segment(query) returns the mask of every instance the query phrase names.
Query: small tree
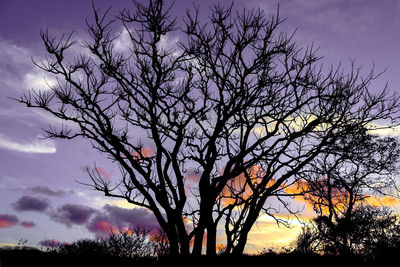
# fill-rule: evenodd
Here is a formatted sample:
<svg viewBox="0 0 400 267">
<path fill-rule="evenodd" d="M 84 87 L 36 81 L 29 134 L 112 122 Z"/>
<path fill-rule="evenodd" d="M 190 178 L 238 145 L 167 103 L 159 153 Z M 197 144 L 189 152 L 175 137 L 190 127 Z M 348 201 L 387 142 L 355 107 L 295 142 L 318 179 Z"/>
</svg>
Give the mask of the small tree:
<svg viewBox="0 0 400 267">
<path fill-rule="evenodd" d="M 319 253 L 349 256 L 354 255 L 362 256 L 366 259 L 373 259 L 390 253 L 399 248 L 400 240 L 400 223 L 397 216 L 392 214 L 392 211 L 386 207 L 379 207 L 368 205 L 359 205 L 354 209 L 351 220 L 340 220 L 333 224 L 323 216 L 318 217 L 303 228 L 301 233 L 294 243 L 295 250 L 304 253 Z M 346 247 L 344 251 L 342 244 L 343 240 L 342 238 L 344 231 L 346 234 Z"/>
<path fill-rule="evenodd" d="M 292 178 L 339 138 L 347 134 L 350 126 L 372 125 L 382 119 L 396 122 L 399 105 L 398 98 L 389 96 L 387 89 L 374 95 L 368 87 L 376 77 L 372 72 L 363 79 L 354 67 L 347 76 L 338 69 L 324 71 L 313 48 L 302 49 L 297 47 L 291 35 L 276 32 L 282 21 L 278 15 L 268 18 L 261 9 L 247 10 L 235 13 L 232 7 L 213 6 L 208 24 L 199 20 L 198 11 L 188 12 L 180 33 L 183 41 L 171 48 L 162 44 L 162 39 L 178 31 L 178 23 L 162 0 L 150 0 L 147 5 L 135 1 L 135 13 L 125 8 L 117 17 L 109 19 L 106 12 L 94 9 L 94 22 L 87 25 L 92 40 L 82 42 L 90 56 L 83 54 L 69 61 L 66 51 L 76 43 L 70 34 L 55 40 L 44 30 L 41 35 L 48 53 L 47 61 L 35 64 L 41 69 L 56 76 L 59 82 L 48 91 L 37 91 L 21 97 L 19 101 L 29 107 L 40 108 L 76 127 L 51 127 L 46 131 L 49 138 L 73 139 L 80 137 L 90 141 L 94 148 L 105 154 L 121 168 L 121 180 L 114 185 L 94 171 L 89 171 L 93 188 L 102 192 L 107 196 L 121 198 L 153 212 L 160 226 L 168 238 L 171 255 L 188 254 L 193 239 L 192 254 L 199 255 L 202 251 L 204 237 L 207 232 L 207 254 L 215 256 L 217 226 L 224 222 L 228 223 L 229 253 L 243 254 L 249 232 L 260 215 L 266 211 L 265 205 L 267 198 L 279 196 L 285 186 L 291 183 Z M 111 29 L 118 21 L 129 38 L 130 49 L 122 52 L 115 48 L 115 39 L 119 36 Z M 242 191 L 248 194 L 230 203 L 221 201 L 229 193 L 239 197 Z M 195 184 L 184 177 L 189 168 L 199 176 Z M 256 179 L 246 173 L 257 166 L 261 170 Z M 246 189 L 234 193 L 230 184 L 243 185 Z M 144 141 L 151 145 L 151 151 L 144 146 Z M 244 176 L 245 183 L 234 181 Z"/>
<path fill-rule="evenodd" d="M 309 224 L 302 227 L 302 231 L 298 236 L 294 242 L 293 240 L 292 246 L 296 252 L 299 252 L 303 254 L 312 254 L 319 253 L 323 252 L 323 245 L 321 244 L 321 240 L 318 235 L 318 230 L 315 225 L 314 223 L 309 223 Z"/>
<path fill-rule="evenodd" d="M 125 231 L 121 231 L 117 233 L 110 234 L 110 236 L 106 238 L 101 240 L 109 255 L 121 257 L 134 258 L 140 258 L 153 256 L 155 249 L 156 244 L 150 240 L 150 229 L 146 229 L 145 227 L 136 227 L 133 229 L 129 229 Z"/>
<path fill-rule="evenodd" d="M 348 135 L 341 138 L 324 153 L 320 154 L 308 167 L 302 170 L 298 175 L 302 179 L 299 183 L 305 193 L 305 199 L 313 206 L 316 213 L 315 225 L 318 230 L 317 239 L 323 244 L 325 252 L 337 253 L 346 255 L 370 250 L 371 246 L 364 242 L 374 242 L 375 228 L 390 235 L 389 226 L 386 222 L 392 221 L 392 218 L 386 209 L 382 210 L 363 204 L 371 197 L 388 196 L 396 187 L 395 175 L 397 171 L 397 166 L 399 154 L 399 145 L 397 139 L 390 137 L 381 137 L 368 133 L 366 129 L 353 127 Z M 311 236 L 315 239 L 315 228 Z"/>
</svg>

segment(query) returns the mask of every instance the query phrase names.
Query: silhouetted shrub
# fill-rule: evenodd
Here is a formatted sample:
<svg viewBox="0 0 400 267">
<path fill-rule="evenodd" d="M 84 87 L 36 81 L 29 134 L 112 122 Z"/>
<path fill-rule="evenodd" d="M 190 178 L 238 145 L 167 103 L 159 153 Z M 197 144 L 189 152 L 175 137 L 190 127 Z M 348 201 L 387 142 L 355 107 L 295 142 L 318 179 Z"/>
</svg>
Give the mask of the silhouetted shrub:
<svg viewBox="0 0 400 267">
<path fill-rule="evenodd" d="M 75 255 L 79 256 L 88 255 L 98 255 L 118 257 L 129 258 L 161 257 L 167 255 L 169 246 L 165 234 L 160 231 L 153 233 L 152 234 L 150 229 L 141 227 L 137 227 L 134 229 L 130 229 L 116 233 L 111 233 L 107 238 L 99 238 L 94 240 L 90 239 L 83 239 L 70 244 L 65 244 L 55 248 L 56 251 L 64 255 Z"/>
<path fill-rule="evenodd" d="M 318 216 L 312 223 L 305 227 L 295 242 L 296 251 L 303 253 L 320 253 L 334 255 L 354 255 L 361 256 L 365 258 L 374 258 L 386 251 L 400 249 L 400 222 L 397 217 L 388 208 L 365 205 L 359 205 L 350 217 L 341 218 L 334 223 L 325 216 Z"/>
<path fill-rule="evenodd" d="M 107 251 L 109 255 L 121 257 L 128 257 L 132 258 L 137 257 L 146 257 L 153 256 L 154 252 L 155 244 L 153 244 L 149 238 L 150 229 L 142 228 L 138 227 L 134 229 L 122 232 L 115 234 L 110 235 L 108 238 L 99 240 L 102 245 Z"/>
<path fill-rule="evenodd" d="M 89 255 L 93 256 L 98 255 L 107 255 L 109 254 L 107 249 L 102 239 L 95 240 L 87 239 L 83 239 L 72 243 L 63 245 L 56 249 L 57 252 L 64 255 L 83 256 Z"/>
</svg>

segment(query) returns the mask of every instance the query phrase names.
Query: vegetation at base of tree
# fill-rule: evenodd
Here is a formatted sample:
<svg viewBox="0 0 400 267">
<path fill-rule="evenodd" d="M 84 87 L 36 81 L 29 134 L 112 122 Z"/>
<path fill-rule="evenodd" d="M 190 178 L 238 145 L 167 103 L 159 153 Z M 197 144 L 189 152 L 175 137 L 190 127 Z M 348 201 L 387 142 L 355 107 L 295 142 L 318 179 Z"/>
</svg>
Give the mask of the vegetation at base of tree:
<svg viewBox="0 0 400 267">
<path fill-rule="evenodd" d="M 67 254 L 54 250 L 43 251 L 37 248 L 25 247 L 0 248 L 0 261 L 2 267 L 31 266 L 40 266 L 44 267 L 51 266 L 73 266 L 77 267 L 84 266 L 113 266 L 117 267 L 134 266 L 205 266 L 209 265 L 222 266 L 256 266 L 273 265 L 288 266 L 293 264 L 295 266 L 339 266 L 343 265 L 350 266 L 381 266 L 392 263 L 396 260 L 400 251 L 400 247 L 394 248 L 390 250 L 385 250 L 373 257 L 366 258 L 358 255 L 346 256 L 328 254 L 324 255 L 307 252 L 307 253 L 286 249 L 281 252 L 274 252 L 270 250 L 256 255 L 249 255 L 245 254 L 238 256 L 231 255 L 207 256 L 202 256 L 174 257 L 174 256 L 159 258 L 155 258 L 150 256 L 141 258 L 130 258 L 99 254 L 86 250 L 86 254 Z"/>
<path fill-rule="evenodd" d="M 388 264 L 395 260 L 400 252 L 400 220 L 387 208 L 361 205 L 356 208 L 350 225 L 343 226 L 339 223 L 334 230 L 324 225 L 323 218 L 317 217 L 307 226 L 293 243 L 280 249 L 266 249 L 256 254 L 235 256 L 222 253 L 217 256 L 181 256 L 177 257 L 168 253 L 168 244 L 162 232 L 153 232 L 148 229 L 138 227 L 133 230 L 110 234 L 108 237 L 103 238 L 78 240 L 70 244 L 66 243 L 57 243 L 53 246 L 49 243 L 47 247 L 32 247 L 26 246 L 26 240 L 13 247 L 6 247 L 0 248 L 0 262 L 2 267 L 15 266 L 116 266 L 165 266 L 170 264 L 174 266 L 186 266 L 191 264 L 200 265 L 214 264 L 226 266 L 231 264 L 235 266 L 242 264 L 258 266 L 265 264 L 278 264 L 282 265 L 293 264 L 297 266 L 309 266 L 311 262 L 313 266 L 336 266 L 344 264 L 372 266 Z M 336 242 L 335 237 L 341 236 L 340 231 L 346 231 L 351 249 L 351 253 L 342 254 L 340 243 Z"/>
</svg>

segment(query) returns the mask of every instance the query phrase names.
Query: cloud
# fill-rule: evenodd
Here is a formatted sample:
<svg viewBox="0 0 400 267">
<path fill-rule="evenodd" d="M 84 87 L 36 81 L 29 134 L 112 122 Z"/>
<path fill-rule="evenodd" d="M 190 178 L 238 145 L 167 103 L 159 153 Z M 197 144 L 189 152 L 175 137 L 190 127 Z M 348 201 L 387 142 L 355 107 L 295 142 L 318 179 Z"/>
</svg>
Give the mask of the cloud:
<svg viewBox="0 0 400 267">
<path fill-rule="evenodd" d="M 2 78 L 2 90 L 3 88 L 9 92 L 13 91 L 20 91 L 29 89 L 44 90 L 48 90 L 50 86 L 54 86 L 57 82 L 54 78 L 50 77 L 48 73 L 38 68 L 32 63 L 31 56 L 37 54 L 29 48 L 16 44 L 12 41 L 0 38 L 0 75 Z"/>
<path fill-rule="evenodd" d="M 21 226 L 25 228 L 31 228 L 37 225 L 33 222 L 31 221 L 24 221 L 20 223 Z"/>
<path fill-rule="evenodd" d="M 281 224 L 278 224 L 275 219 L 268 215 L 264 214 L 263 213 L 257 221 L 256 225 L 252 229 L 249 234 L 248 239 L 248 243 L 246 247 L 246 253 L 257 253 L 266 248 L 275 248 L 280 249 L 280 248 L 289 246 L 298 236 L 301 232 L 302 227 L 310 220 L 313 218 L 311 217 L 301 217 L 301 219 L 293 215 L 289 214 L 285 216 L 274 216 L 278 219 L 284 220 L 291 224 L 289 228 Z"/>
<path fill-rule="evenodd" d="M 4 214 L 0 214 L 0 228 L 6 228 L 11 227 L 15 225 L 19 222 L 18 218 L 14 215 Z"/>
<path fill-rule="evenodd" d="M 0 133 L 0 149 L 2 148 L 7 150 L 26 153 L 52 154 L 57 152 L 56 151 L 56 144 L 54 141 L 50 140 L 44 140 L 38 139 L 38 138 L 29 142 L 18 142 L 14 141 Z"/>
<path fill-rule="evenodd" d="M 88 225 L 88 230 L 94 233 L 98 236 L 106 236 L 111 234 L 115 234 L 119 232 L 121 230 L 115 226 L 110 222 L 107 219 L 107 218 L 96 217 L 91 223 L 92 224 Z"/>
<path fill-rule="evenodd" d="M 132 43 L 129 32 L 127 31 L 125 27 L 123 27 L 119 33 L 119 35 L 114 39 L 113 43 L 114 49 L 118 52 L 123 52 L 130 51 L 128 50 L 132 47 Z"/>
<path fill-rule="evenodd" d="M 82 225 L 86 224 L 92 215 L 95 211 L 96 210 L 87 206 L 75 204 L 64 204 L 64 205 L 49 213 L 49 215 L 53 220 L 64 224 L 69 227 L 70 227 L 75 224 L 78 225 Z"/>
<path fill-rule="evenodd" d="M 158 223 L 156 223 L 154 215 L 146 210 L 141 208 L 127 209 L 122 208 L 115 206 L 108 205 L 106 204 L 103 208 L 106 212 L 111 217 L 116 221 L 137 225 L 148 226 L 153 226 Z"/>
<path fill-rule="evenodd" d="M 24 47 L 17 45 L 11 41 L 0 38 L 0 53 L 1 57 L 0 58 L 0 62 L 6 63 L 12 61 L 12 62 L 21 64 L 22 63 L 26 63 L 30 62 L 31 51 L 28 49 Z"/>
<path fill-rule="evenodd" d="M 96 170 L 98 174 L 108 179 L 111 179 L 111 177 L 113 173 L 112 169 L 111 171 L 107 171 L 104 169 L 100 167 L 96 167 Z"/>
<path fill-rule="evenodd" d="M 137 159 L 147 158 L 155 155 L 155 151 L 151 148 L 147 147 L 143 147 L 140 152 L 141 153 L 136 152 L 136 151 L 132 153 L 132 156 Z"/>
<path fill-rule="evenodd" d="M 94 233 L 99 236 L 103 236 L 125 230 L 132 229 L 136 227 L 143 227 L 156 228 L 158 224 L 153 214 L 141 208 L 127 209 L 113 206 L 106 204 L 103 208 L 102 212 L 95 216 L 87 226 L 88 230 Z"/>
<path fill-rule="evenodd" d="M 167 35 L 162 35 L 158 44 L 158 49 L 168 51 L 172 50 L 172 55 L 176 57 L 179 56 L 178 48 L 179 36 L 171 36 L 171 34 Z"/>
<path fill-rule="evenodd" d="M 263 8 L 268 15 L 276 15 L 278 4 L 281 18 L 289 17 L 289 23 L 294 23 L 308 29 L 313 32 L 318 28 L 338 33 L 354 33 L 354 29 L 357 29 L 356 33 L 359 32 L 367 31 L 372 27 L 376 26 L 383 14 L 381 11 L 382 5 L 377 8 L 375 1 L 368 1 L 371 3 L 366 3 L 367 1 L 326 0 L 287 0 L 283 1 L 275 0 L 241 0 L 247 6 Z"/>
<path fill-rule="evenodd" d="M 400 126 L 397 126 L 389 127 L 389 125 L 381 125 L 374 123 L 369 123 L 371 124 L 367 125 L 369 133 L 381 136 L 390 136 L 395 137 L 400 135 Z"/>
<path fill-rule="evenodd" d="M 53 87 L 56 86 L 57 82 L 54 78 L 49 77 L 47 74 L 36 71 L 32 71 L 25 74 L 23 78 L 23 84 L 22 84 L 24 89 L 44 90 L 48 90 Z"/>
<path fill-rule="evenodd" d="M 46 211 L 49 207 L 50 206 L 47 200 L 45 199 L 36 198 L 31 196 L 22 196 L 21 198 L 14 203 L 12 205 L 13 208 L 18 211 L 33 211 L 42 212 Z"/>
<path fill-rule="evenodd" d="M 389 196 L 367 196 L 366 201 L 369 204 L 375 206 L 381 206 L 392 207 L 396 206 L 400 204 L 400 200 L 398 198 Z"/>
<path fill-rule="evenodd" d="M 189 174 L 185 176 L 185 179 L 190 182 L 198 182 L 200 179 L 200 174 L 194 173 L 189 173 Z"/>
<path fill-rule="evenodd" d="M 60 119 L 45 111 L 41 109 L 33 108 L 29 108 L 19 104 L 17 106 L 0 108 L 0 117 L 6 119 L 21 122 L 19 123 L 24 124 L 30 126 L 32 125 L 36 127 L 36 121 L 44 122 L 45 124 L 60 125 L 71 127 L 77 126 L 73 122 Z"/>
<path fill-rule="evenodd" d="M 45 186 L 36 186 L 28 188 L 26 190 L 32 193 L 45 195 L 48 196 L 60 197 L 65 196 L 68 194 L 74 194 L 74 192 L 72 191 L 57 190 L 57 191 L 51 189 Z"/>
<path fill-rule="evenodd" d="M 114 48 L 116 52 L 129 52 L 133 47 L 131 37 L 128 31 L 124 26 L 119 32 L 117 37 L 113 40 L 113 48 Z M 179 41 L 179 36 L 173 36 L 170 34 L 166 35 L 162 35 L 159 42 L 158 41 L 157 47 L 158 49 L 169 50 L 177 50 L 178 47 L 177 44 Z M 178 56 L 178 52 L 177 51 L 173 51 L 172 55 L 174 56 Z M 131 33 L 135 34 L 133 29 L 128 29 Z"/>
</svg>

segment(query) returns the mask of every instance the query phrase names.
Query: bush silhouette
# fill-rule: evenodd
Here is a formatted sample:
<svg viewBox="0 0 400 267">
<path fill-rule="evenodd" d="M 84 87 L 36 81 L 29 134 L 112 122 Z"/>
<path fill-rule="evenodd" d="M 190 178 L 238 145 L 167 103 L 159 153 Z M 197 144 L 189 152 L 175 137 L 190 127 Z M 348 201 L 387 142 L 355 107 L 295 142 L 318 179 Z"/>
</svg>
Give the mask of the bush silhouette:
<svg viewBox="0 0 400 267">
<path fill-rule="evenodd" d="M 302 253 L 320 253 L 328 255 L 351 256 L 359 256 L 368 259 L 377 259 L 389 254 L 395 254 L 395 251 L 400 251 L 400 222 L 397 216 L 392 214 L 392 211 L 385 207 L 377 207 L 369 205 L 359 205 L 350 218 L 343 218 L 334 223 L 324 216 L 320 216 L 314 219 L 312 223 L 303 228 L 302 232 L 295 242 L 295 251 Z"/>
</svg>

